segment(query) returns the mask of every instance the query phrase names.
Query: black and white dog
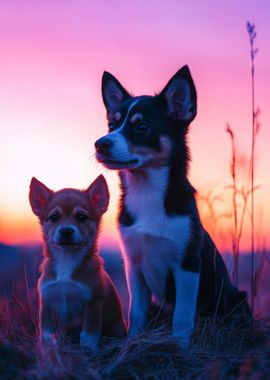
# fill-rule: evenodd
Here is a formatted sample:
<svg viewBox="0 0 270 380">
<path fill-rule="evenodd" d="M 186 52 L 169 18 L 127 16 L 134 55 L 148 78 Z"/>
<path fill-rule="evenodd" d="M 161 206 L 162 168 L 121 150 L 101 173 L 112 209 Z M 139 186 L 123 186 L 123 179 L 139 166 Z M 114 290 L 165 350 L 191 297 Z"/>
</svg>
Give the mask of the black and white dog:
<svg viewBox="0 0 270 380">
<path fill-rule="evenodd" d="M 241 322 L 252 318 L 245 294 L 233 286 L 222 258 L 211 239 L 202 226 L 196 205 L 195 191 L 187 179 L 189 152 L 186 140 L 189 125 L 196 115 L 197 101 L 196 90 L 188 67 L 184 66 L 173 76 L 163 90 L 157 96 L 143 96 L 133 97 L 127 92 L 114 76 L 105 71 L 102 81 L 102 94 L 108 117 L 109 133 L 95 142 L 97 160 L 107 168 L 119 171 L 122 192 L 119 217 L 119 226 L 123 245 L 126 273 L 130 296 L 129 335 L 135 335 L 143 331 L 148 321 L 149 308 L 153 298 L 161 304 L 170 303 L 174 305 L 172 328 L 172 335 L 180 338 L 182 342 L 188 344 L 197 316 L 214 316 L 236 320 L 240 316 Z"/>
</svg>

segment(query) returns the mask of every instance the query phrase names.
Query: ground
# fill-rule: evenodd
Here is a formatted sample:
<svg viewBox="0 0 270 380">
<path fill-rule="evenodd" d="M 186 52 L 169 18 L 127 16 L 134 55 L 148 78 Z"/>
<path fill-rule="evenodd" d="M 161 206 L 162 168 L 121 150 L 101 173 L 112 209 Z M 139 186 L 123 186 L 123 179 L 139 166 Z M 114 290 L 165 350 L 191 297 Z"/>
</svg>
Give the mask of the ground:
<svg viewBox="0 0 270 380">
<path fill-rule="evenodd" d="M 160 327 L 155 326 L 137 337 L 124 339 L 102 338 L 98 349 L 95 353 L 86 349 L 82 349 L 76 344 L 64 343 L 66 344 L 41 346 L 37 340 L 37 312 L 35 296 L 28 298 L 28 303 L 12 298 L 1 301 L 0 314 L 1 323 L 0 334 L 0 379 L 45 379 L 126 379 L 170 380 L 179 379 L 245 379 L 256 380 L 269 378 L 270 368 L 270 320 L 258 321 L 252 326 L 234 329 L 223 326 L 222 322 L 207 320 L 201 321 L 188 348 L 184 348 L 178 340 L 171 337 L 169 327 L 164 325 Z"/>
<path fill-rule="evenodd" d="M 178 340 L 172 338 L 169 327 L 164 325 L 160 327 L 153 321 L 152 328 L 135 338 L 120 339 L 102 338 L 97 352 L 81 349 L 77 344 L 66 343 L 58 346 L 41 347 L 37 341 L 38 300 L 35 285 L 39 275 L 38 268 L 41 258 L 41 248 L 37 247 L 25 250 L 17 250 L 2 246 L 0 253 L 0 379 L 36 380 L 70 379 L 75 380 L 96 379 L 151 380 L 198 379 L 229 380 L 233 379 L 248 380 L 261 380 L 270 379 L 270 320 L 267 316 L 269 311 L 269 267 L 266 263 L 258 284 L 256 322 L 251 326 L 243 326 L 239 329 L 234 329 L 224 326 L 221 321 L 207 320 L 200 321 L 189 347 L 185 349 Z M 104 255 L 106 268 L 112 277 L 124 302 L 125 316 L 127 309 L 127 294 L 123 273 L 118 268 L 123 268 L 120 256 L 111 252 Z M 248 290 L 248 283 L 244 286 L 249 276 L 247 272 L 249 257 L 244 257 L 241 263 L 241 288 Z"/>
</svg>

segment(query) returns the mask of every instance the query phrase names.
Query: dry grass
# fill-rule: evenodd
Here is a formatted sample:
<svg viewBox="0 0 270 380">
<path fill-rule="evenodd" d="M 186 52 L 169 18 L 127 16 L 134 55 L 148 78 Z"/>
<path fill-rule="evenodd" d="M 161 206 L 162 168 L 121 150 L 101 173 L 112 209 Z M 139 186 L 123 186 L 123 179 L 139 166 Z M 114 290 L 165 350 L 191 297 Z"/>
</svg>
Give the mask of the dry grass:
<svg viewBox="0 0 270 380">
<path fill-rule="evenodd" d="M 98 352 L 93 352 L 81 348 L 75 344 L 66 343 L 58 346 L 52 346 L 41 347 L 36 341 L 37 309 L 34 295 L 31 301 L 26 309 L 26 301 L 11 299 L 3 299 L 0 304 L 0 379 L 7 379 L 100 379 L 170 379 L 262 379 L 267 377 L 270 369 L 270 323 L 266 321 L 258 323 L 252 327 L 237 330 L 223 326 L 221 322 L 214 322 L 210 320 L 203 320 L 199 323 L 191 344 L 189 348 L 183 348 L 178 340 L 171 337 L 169 328 L 164 325 L 148 331 L 133 339 L 129 338 L 125 339 L 102 338 Z"/>
</svg>

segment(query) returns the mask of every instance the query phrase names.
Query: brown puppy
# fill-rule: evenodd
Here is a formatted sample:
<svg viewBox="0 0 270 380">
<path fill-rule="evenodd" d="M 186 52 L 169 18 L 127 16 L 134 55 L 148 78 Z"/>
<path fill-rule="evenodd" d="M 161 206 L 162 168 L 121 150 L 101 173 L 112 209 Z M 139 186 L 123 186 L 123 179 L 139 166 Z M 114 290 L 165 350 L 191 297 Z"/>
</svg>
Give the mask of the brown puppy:
<svg viewBox="0 0 270 380">
<path fill-rule="evenodd" d="M 74 189 L 64 189 L 54 192 L 36 179 L 32 178 L 29 197 L 32 210 L 38 217 L 42 227 L 44 242 L 44 258 L 41 268 L 41 276 L 38 282 L 38 288 L 40 300 L 40 311 L 39 315 L 40 331 L 40 338 L 44 341 L 57 341 L 58 332 L 68 333 L 74 328 L 80 328 L 80 344 L 92 348 L 96 347 L 101 334 L 113 336 L 126 336 L 126 326 L 123 316 L 120 299 L 109 275 L 105 272 L 102 259 L 97 253 L 96 245 L 101 217 L 107 209 L 109 201 L 109 192 L 104 178 L 101 174 L 86 190 L 82 191 Z"/>
</svg>

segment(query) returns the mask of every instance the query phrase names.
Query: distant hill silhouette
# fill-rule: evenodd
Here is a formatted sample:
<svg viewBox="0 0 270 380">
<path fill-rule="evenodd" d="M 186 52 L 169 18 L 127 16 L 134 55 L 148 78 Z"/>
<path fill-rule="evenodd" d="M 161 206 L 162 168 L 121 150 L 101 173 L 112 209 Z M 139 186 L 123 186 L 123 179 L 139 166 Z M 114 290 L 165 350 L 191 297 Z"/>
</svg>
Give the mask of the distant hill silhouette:
<svg viewBox="0 0 270 380">
<path fill-rule="evenodd" d="M 23 293 L 26 297 L 27 290 L 35 289 L 37 281 L 40 275 L 39 268 L 42 258 L 42 245 L 28 246 L 11 246 L 3 244 L 0 244 L 0 298 L 14 294 L 19 294 L 21 300 Z M 101 254 L 104 260 L 105 268 L 110 275 L 116 286 L 123 301 L 125 314 L 127 313 L 128 295 L 122 260 L 120 252 L 116 251 L 102 250 Z"/>
<path fill-rule="evenodd" d="M 4 244 L 0 244 L 0 298 L 18 294 L 19 298 L 26 297 L 27 293 L 36 288 L 36 284 L 39 277 L 39 266 L 42 260 L 42 249 L 41 245 L 29 246 L 9 246 Z M 262 312 L 262 315 L 270 316 L 270 296 L 269 287 L 270 267 L 269 254 L 266 254 L 265 258 L 261 255 L 256 255 L 257 289 L 257 294 L 255 302 L 256 306 L 256 312 Z M 128 294 L 123 265 L 123 261 L 120 252 L 116 250 L 102 250 L 101 254 L 104 259 L 105 264 L 105 268 L 110 275 L 117 288 L 123 302 L 125 315 L 127 315 L 128 305 Z M 241 254 L 239 266 L 239 287 L 243 290 L 250 291 L 250 254 Z M 231 255 L 225 254 L 223 256 L 230 273 L 232 272 L 233 264 L 233 259 Z"/>
</svg>

